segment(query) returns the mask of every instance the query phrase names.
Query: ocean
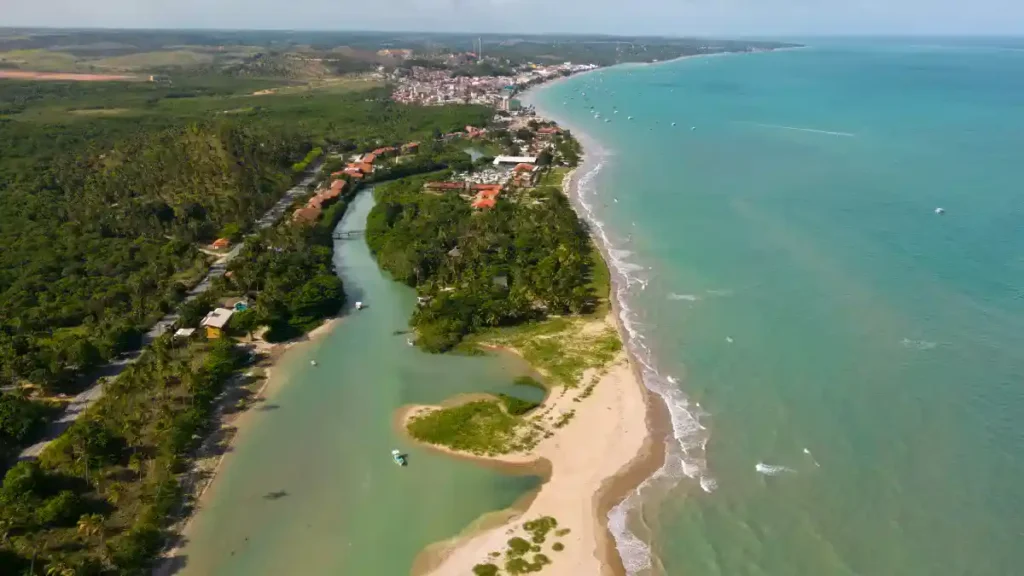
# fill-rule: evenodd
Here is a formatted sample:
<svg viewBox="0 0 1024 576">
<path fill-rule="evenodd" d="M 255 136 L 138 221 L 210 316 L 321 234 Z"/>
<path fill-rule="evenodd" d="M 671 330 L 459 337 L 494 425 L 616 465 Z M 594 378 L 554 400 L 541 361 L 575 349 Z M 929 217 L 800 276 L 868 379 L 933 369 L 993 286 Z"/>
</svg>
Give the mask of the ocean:
<svg viewBox="0 0 1024 576">
<path fill-rule="evenodd" d="M 585 138 L 588 156 L 582 171 L 579 205 L 609 249 L 632 349 L 645 368 L 645 384 L 667 401 L 673 426 L 665 467 L 610 513 L 611 526 L 631 575 L 1005 575 L 1021 573 L 1024 560 L 1024 342 L 1024 40 L 891 40 L 881 41 L 816 40 L 801 50 L 694 58 L 648 66 L 616 66 L 535 89 L 526 100 Z"/>
</svg>

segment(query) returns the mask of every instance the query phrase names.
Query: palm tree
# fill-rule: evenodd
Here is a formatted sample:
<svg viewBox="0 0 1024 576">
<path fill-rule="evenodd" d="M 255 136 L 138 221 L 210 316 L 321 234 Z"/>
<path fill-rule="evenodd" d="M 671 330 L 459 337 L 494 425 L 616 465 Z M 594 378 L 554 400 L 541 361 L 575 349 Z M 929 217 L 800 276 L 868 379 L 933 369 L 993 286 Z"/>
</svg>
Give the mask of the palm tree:
<svg viewBox="0 0 1024 576">
<path fill-rule="evenodd" d="M 104 542 L 104 526 L 102 516 L 98 514 L 86 514 L 81 516 L 77 524 L 78 532 L 84 535 L 88 538 L 99 535 L 102 545 Z"/>
<path fill-rule="evenodd" d="M 62 562 L 59 561 L 48 564 L 45 572 L 46 576 L 77 576 L 77 570 Z"/>
</svg>

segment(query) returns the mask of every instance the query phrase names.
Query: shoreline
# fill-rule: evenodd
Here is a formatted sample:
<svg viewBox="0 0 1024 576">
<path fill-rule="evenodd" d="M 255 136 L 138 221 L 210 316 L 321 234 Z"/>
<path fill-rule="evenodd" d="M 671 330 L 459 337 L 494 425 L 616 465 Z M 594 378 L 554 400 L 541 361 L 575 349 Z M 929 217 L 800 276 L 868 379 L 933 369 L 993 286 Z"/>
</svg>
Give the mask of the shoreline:
<svg viewBox="0 0 1024 576">
<path fill-rule="evenodd" d="M 626 373 L 615 384 L 630 387 L 640 400 L 642 411 L 632 415 L 643 427 L 639 442 L 613 470 L 605 472 L 595 486 L 590 486 L 588 513 L 583 530 L 589 541 L 585 544 L 591 549 L 578 551 L 575 561 L 562 552 L 544 573 L 570 575 L 584 573 L 606 576 L 626 576 L 627 572 L 618 542 L 610 527 L 610 512 L 664 465 L 666 454 L 666 440 L 673 427 L 667 404 L 649 390 L 644 380 L 642 366 L 630 346 L 630 335 L 624 323 L 618 283 L 622 281 L 613 274 L 608 296 L 612 308 L 604 322 L 613 325 L 624 348 L 615 361 L 605 368 L 624 364 Z M 466 459 L 513 474 L 522 474 L 544 470 L 542 486 L 525 497 L 526 503 L 483 516 L 453 538 L 430 545 L 421 552 L 414 563 L 411 573 L 417 576 L 441 576 L 467 573 L 475 564 L 487 562 L 491 551 L 503 549 L 503 542 L 521 521 L 543 516 L 552 508 L 545 500 L 552 494 L 579 493 L 556 484 L 556 475 L 571 465 L 564 449 L 558 450 L 558 442 L 572 426 L 557 430 L 551 440 L 545 440 L 527 454 L 487 456 L 466 453 L 412 439 L 407 430 L 407 422 L 418 413 L 432 407 L 406 406 L 396 412 L 394 422 L 396 430 L 415 445 L 458 458 Z M 579 218 L 591 222 L 579 208 L 579 186 L 583 177 L 597 168 L 587 162 L 593 157 L 584 153 L 578 166 L 565 175 L 562 185 L 563 193 L 570 199 Z M 609 246 L 592 231 L 592 239 L 605 265 L 610 267 Z M 555 394 L 561 387 L 551 388 L 538 411 L 556 407 L 562 395 Z M 599 148 L 586 136 L 578 139 L 584 151 Z M 581 413 L 589 404 L 593 410 L 605 407 L 589 399 L 580 404 Z M 582 562 L 589 572 L 579 571 Z M 596 565 L 586 566 L 587 561 L 597 561 Z"/>
<path fill-rule="evenodd" d="M 265 372 L 262 384 L 248 399 L 245 409 L 230 412 L 232 395 L 240 391 L 244 385 L 236 381 L 226 386 L 217 402 L 211 428 L 200 446 L 189 470 L 184 473 L 182 501 L 179 510 L 180 517 L 167 530 L 172 535 L 168 547 L 159 555 L 151 572 L 155 576 L 171 576 L 177 569 L 174 559 L 188 541 L 188 532 L 197 515 L 209 499 L 208 492 L 215 486 L 221 469 L 234 444 L 252 423 L 250 415 L 257 404 L 266 401 L 290 380 L 279 371 L 289 352 L 294 353 L 321 340 L 331 333 L 343 320 L 344 314 L 340 314 L 327 318 L 321 325 L 304 334 L 283 342 L 271 343 L 261 340 L 257 341 L 256 350 L 269 354 L 266 359 L 251 368 L 262 368 Z"/>
</svg>

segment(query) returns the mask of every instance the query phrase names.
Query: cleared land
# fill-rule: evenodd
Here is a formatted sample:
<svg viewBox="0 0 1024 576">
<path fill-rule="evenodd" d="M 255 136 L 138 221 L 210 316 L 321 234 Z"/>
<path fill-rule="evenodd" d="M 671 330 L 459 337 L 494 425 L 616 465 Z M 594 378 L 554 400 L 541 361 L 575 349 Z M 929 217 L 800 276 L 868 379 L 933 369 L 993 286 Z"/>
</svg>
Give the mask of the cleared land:
<svg viewBox="0 0 1024 576">
<path fill-rule="evenodd" d="M 0 70 L 0 79 L 34 80 L 43 81 L 84 81 L 88 82 L 105 81 L 137 81 L 142 79 L 134 76 L 124 75 L 87 74 L 75 73 L 58 73 L 31 71 Z"/>
</svg>

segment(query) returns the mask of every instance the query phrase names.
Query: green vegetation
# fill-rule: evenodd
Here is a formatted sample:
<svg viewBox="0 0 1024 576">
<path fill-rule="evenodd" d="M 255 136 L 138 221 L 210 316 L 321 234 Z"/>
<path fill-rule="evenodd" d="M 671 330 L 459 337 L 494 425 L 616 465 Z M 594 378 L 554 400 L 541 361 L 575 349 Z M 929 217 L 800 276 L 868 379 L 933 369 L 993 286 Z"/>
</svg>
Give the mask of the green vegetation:
<svg viewBox="0 0 1024 576">
<path fill-rule="evenodd" d="M 533 378 L 529 376 L 520 376 L 514 380 L 513 384 L 517 386 L 523 386 L 547 391 L 547 387 L 544 384 Z"/>
<path fill-rule="evenodd" d="M 21 462 L 6 473 L 0 493 L 0 520 L 7 536 L 0 545 L 0 574 L 21 574 L 34 558 L 38 573 L 135 574 L 144 571 L 161 545 L 164 532 L 180 494 L 176 476 L 185 468 L 185 458 L 195 447 L 210 418 L 214 399 L 240 362 L 231 342 L 198 343 L 188 348 L 173 348 L 168 337 L 162 339 L 108 386 L 106 395 L 43 453 L 38 462 Z"/>
<path fill-rule="evenodd" d="M 322 155 L 323 151 L 321 147 L 315 147 L 307 153 L 303 159 L 292 166 L 292 171 L 297 174 L 300 174 L 306 171 L 310 164 L 316 160 Z"/>
<path fill-rule="evenodd" d="M 544 373 L 551 383 L 568 387 L 577 387 L 587 369 L 599 369 L 614 359 L 623 346 L 616 330 L 602 321 L 563 317 L 511 327 L 490 329 L 474 336 L 469 340 L 470 344 L 486 344 L 515 349 L 533 366 Z"/>
<path fill-rule="evenodd" d="M 196 78 L 165 84 L 0 82 L 0 291 L 0 386 L 29 382 L 41 386 L 44 393 L 76 392 L 85 381 L 80 377 L 124 351 L 138 347 L 142 334 L 156 319 L 176 307 L 208 268 L 209 259 L 196 248 L 223 234 L 238 240 L 295 179 L 291 168 L 317 148 L 353 149 L 428 139 L 434 133 L 485 122 L 489 111 L 480 107 L 419 108 L 394 104 L 379 90 L 338 95 L 316 93 L 252 96 L 252 88 L 266 85 L 245 80 Z M 265 321 L 278 327 L 271 335 L 296 333 L 337 308 L 336 288 L 325 282 L 308 283 L 332 265 L 321 249 L 274 265 L 266 257 L 252 265 L 264 268 L 299 267 L 289 275 L 282 273 L 267 298 Z M 275 248 L 302 253 L 322 242 L 324 230 L 341 219 L 344 203 L 329 207 L 308 237 L 283 238 Z M 109 108 L 130 110 L 134 116 L 70 116 L 65 111 Z M 30 441 L 37 427 L 2 439 L 5 454 Z M 213 302 L 199 300 L 182 312 L 193 326 Z M 218 111 L 248 107 L 253 112 L 217 118 Z M 309 296 L 329 304 L 324 310 L 311 310 Z M 253 285 L 228 289 L 252 291 Z"/>
<path fill-rule="evenodd" d="M 269 326 L 265 338 L 272 342 L 287 340 L 314 328 L 325 318 L 336 315 L 345 301 L 342 282 L 333 270 L 330 229 L 323 233 L 325 226 L 313 227 L 283 225 L 248 240 L 242 252 L 229 266 L 231 277 L 222 281 L 222 293 L 252 297 L 255 305 L 232 321 L 235 326 L 247 333 L 254 332 L 258 326 Z M 344 206 L 342 202 L 333 214 L 325 214 L 321 222 L 326 223 L 340 217 Z"/>
<path fill-rule="evenodd" d="M 507 412 L 511 415 L 516 416 L 520 416 L 524 415 L 540 405 L 539 403 L 520 399 L 506 394 L 498 394 Z"/>
<path fill-rule="evenodd" d="M 552 546 L 552 550 L 556 551 L 557 552 L 563 551 L 565 547 L 563 543 L 559 542 L 555 542 Z"/>
<path fill-rule="evenodd" d="M 41 402 L 35 402 L 27 398 L 11 393 L 0 395 L 0 458 L 6 460 L 13 456 L 19 447 L 28 443 L 39 435 L 44 430 L 46 419 L 53 411 L 50 406 Z"/>
<path fill-rule="evenodd" d="M 478 564 L 473 567 L 473 572 L 475 576 L 496 576 L 499 572 L 499 567 L 493 564 L 488 563 L 486 564 Z"/>
<path fill-rule="evenodd" d="M 523 528 L 530 537 L 530 541 L 518 536 L 514 536 L 507 541 L 507 546 L 504 552 L 505 559 L 504 568 L 508 574 L 522 574 L 538 572 L 551 562 L 549 557 L 541 553 L 538 544 L 544 542 L 546 534 L 557 526 L 557 521 L 552 517 L 543 517 L 524 523 Z M 500 574 L 497 566 L 490 564 L 481 564 L 474 568 L 474 574 Z M 557 543 L 552 547 L 557 551 L 564 549 L 563 545 Z M 501 553 L 492 552 L 490 557 L 500 557 Z M 527 557 L 533 552 L 532 558 Z M 479 567 L 481 572 L 476 572 Z"/>
<path fill-rule="evenodd" d="M 600 296 L 589 287 L 593 268 L 592 245 L 585 229 L 566 199 L 557 189 L 542 189 L 540 201 L 528 203 L 501 196 L 495 209 L 475 213 L 457 193 L 422 194 L 423 179 L 411 178 L 376 188 L 377 202 L 367 221 L 367 240 L 381 266 L 398 280 L 415 287 L 430 301 L 416 310 L 411 322 L 418 332 L 417 344 L 430 351 L 448 351 L 469 334 L 491 327 L 514 325 L 556 314 L 579 314 L 595 310 Z"/>
<path fill-rule="evenodd" d="M 521 419 L 508 414 L 496 400 L 478 400 L 456 406 L 433 410 L 415 417 L 408 425 L 408 431 L 417 440 L 475 454 L 486 455 L 504 454 L 513 450 L 521 441 L 518 434 Z"/>
</svg>

